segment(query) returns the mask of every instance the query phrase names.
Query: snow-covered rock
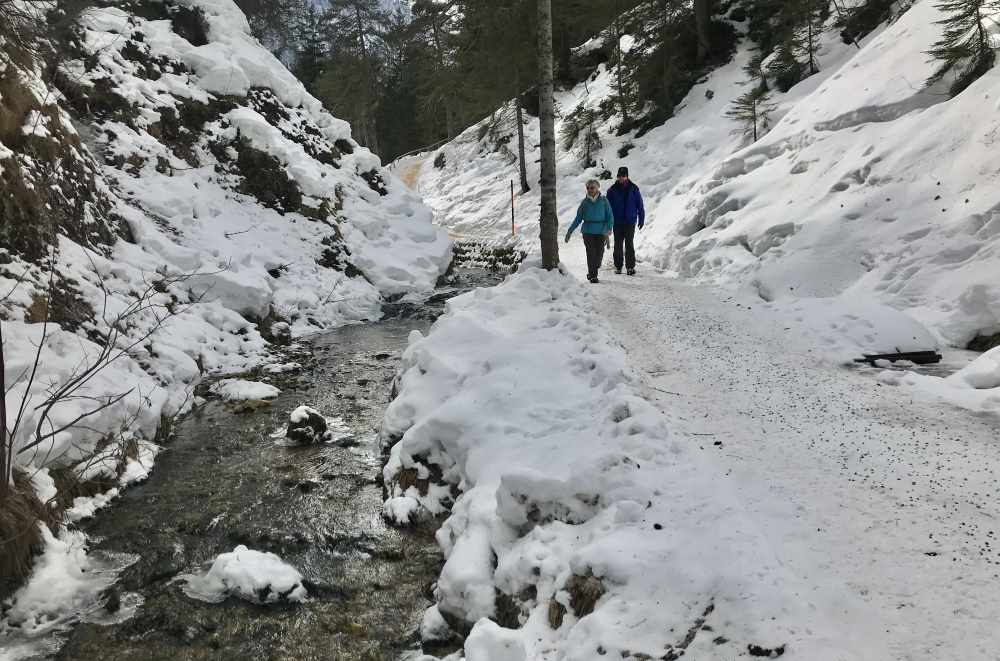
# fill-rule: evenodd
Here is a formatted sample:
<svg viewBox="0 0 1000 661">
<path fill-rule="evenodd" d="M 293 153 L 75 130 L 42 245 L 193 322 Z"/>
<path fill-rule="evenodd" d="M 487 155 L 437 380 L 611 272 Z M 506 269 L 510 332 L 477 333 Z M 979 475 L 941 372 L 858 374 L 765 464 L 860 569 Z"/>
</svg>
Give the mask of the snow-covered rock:
<svg viewBox="0 0 1000 661">
<path fill-rule="evenodd" d="M 184 592 L 191 598 L 212 603 L 219 603 L 232 595 L 254 603 L 263 604 L 285 601 L 290 602 L 304 602 L 308 594 L 302 583 L 303 577 L 298 571 L 273 553 L 251 550 L 240 544 L 232 552 L 220 554 L 214 561 L 207 573 L 199 575 L 186 575 L 179 578 L 185 581 Z"/>
<path fill-rule="evenodd" d="M 426 610 L 421 622 L 420 631 L 421 641 L 434 642 L 448 640 L 454 635 L 449 626 L 441 614 L 436 604 Z"/>
<path fill-rule="evenodd" d="M 488 619 L 483 619 L 476 624 L 465 643 L 465 654 L 466 661 L 525 661 L 527 658 L 524 645 L 519 632 L 505 629 Z"/>
<path fill-rule="evenodd" d="M 274 386 L 266 383 L 236 379 L 222 379 L 215 383 L 209 388 L 209 392 L 227 401 L 260 400 L 272 399 L 278 396 L 281 391 Z"/>
<path fill-rule="evenodd" d="M 316 409 L 303 405 L 296 408 L 290 415 L 285 437 L 291 441 L 304 444 L 319 442 L 325 440 L 329 437 L 327 420 Z"/>
</svg>

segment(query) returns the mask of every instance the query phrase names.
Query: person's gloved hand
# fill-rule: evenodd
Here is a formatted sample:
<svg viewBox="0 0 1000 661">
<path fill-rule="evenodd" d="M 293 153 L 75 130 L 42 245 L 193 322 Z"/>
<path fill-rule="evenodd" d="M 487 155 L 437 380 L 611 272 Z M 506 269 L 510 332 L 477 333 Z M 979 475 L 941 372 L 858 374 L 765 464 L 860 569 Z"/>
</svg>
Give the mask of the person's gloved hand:
<svg viewBox="0 0 1000 661">
<path fill-rule="evenodd" d="M 644 225 L 644 223 L 643 221 L 639 221 L 638 224 L 638 230 L 642 230 Z"/>
<path fill-rule="evenodd" d="M 565 242 L 567 243 L 570 241 L 571 235 L 572 234 L 568 233 L 565 236 Z"/>
</svg>

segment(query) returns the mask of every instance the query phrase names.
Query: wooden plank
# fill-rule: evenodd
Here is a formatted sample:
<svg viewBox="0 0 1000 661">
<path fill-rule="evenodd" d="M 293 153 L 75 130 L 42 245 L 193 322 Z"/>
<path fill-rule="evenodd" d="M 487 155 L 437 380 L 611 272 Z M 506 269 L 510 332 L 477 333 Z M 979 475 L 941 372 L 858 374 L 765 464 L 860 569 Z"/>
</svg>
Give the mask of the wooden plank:
<svg viewBox="0 0 1000 661">
<path fill-rule="evenodd" d="M 897 361 L 903 360 L 921 365 L 939 363 L 942 359 L 942 355 L 936 351 L 925 351 L 903 352 L 880 354 L 863 354 L 863 358 L 855 359 L 855 362 L 866 363 L 875 366 L 876 361 L 881 360 L 886 360 L 893 363 Z"/>
</svg>

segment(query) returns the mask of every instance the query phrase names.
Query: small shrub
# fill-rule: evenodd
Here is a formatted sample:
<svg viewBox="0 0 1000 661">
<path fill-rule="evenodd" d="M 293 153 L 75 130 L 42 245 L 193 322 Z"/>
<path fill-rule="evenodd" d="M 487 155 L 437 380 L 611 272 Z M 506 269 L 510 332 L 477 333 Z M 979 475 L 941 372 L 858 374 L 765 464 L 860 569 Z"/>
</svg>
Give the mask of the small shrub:
<svg viewBox="0 0 1000 661">
<path fill-rule="evenodd" d="M 433 166 L 437 169 L 443 169 L 446 164 L 446 157 L 444 152 L 440 151 L 436 156 L 433 162 Z"/>
<path fill-rule="evenodd" d="M 236 164 L 238 171 L 244 177 L 239 191 L 254 197 L 264 206 L 275 209 L 281 213 L 298 211 L 302 203 L 302 194 L 296 182 L 291 179 L 278 159 L 272 155 L 251 146 L 248 141 L 242 140 L 235 145 L 239 154 Z"/>
</svg>

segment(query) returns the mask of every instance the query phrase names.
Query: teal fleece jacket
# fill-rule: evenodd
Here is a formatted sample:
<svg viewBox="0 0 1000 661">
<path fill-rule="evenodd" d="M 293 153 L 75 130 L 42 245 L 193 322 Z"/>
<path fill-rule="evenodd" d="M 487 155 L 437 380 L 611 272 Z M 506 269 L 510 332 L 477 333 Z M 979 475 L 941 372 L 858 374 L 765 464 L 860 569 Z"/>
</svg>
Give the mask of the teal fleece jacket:
<svg viewBox="0 0 1000 661">
<path fill-rule="evenodd" d="M 581 233 L 586 234 L 602 235 L 612 232 L 614 221 L 612 209 L 605 195 L 600 195 L 592 201 L 589 196 L 584 198 L 579 206 L 575 219 L 565 235 L 567 240 L 582 222 Z"/>
</svg>

